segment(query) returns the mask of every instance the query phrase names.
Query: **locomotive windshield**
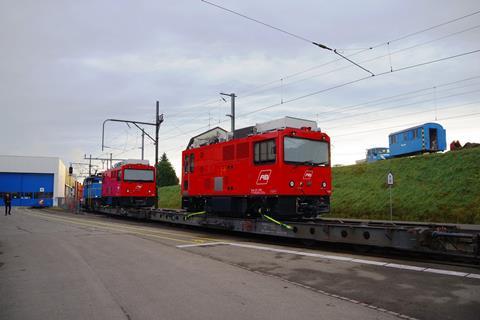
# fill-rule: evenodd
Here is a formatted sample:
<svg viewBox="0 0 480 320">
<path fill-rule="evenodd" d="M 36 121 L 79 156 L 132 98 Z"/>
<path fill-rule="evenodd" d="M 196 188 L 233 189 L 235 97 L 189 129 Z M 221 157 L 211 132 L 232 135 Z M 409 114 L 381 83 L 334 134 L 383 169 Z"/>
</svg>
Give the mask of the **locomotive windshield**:
<svg viewBox="0 0 480 320">
<path fill-rule="evenodd" d="M 124 181 L 145 181 L 150 182 L 154 181 L 154 171 L 152 170 L 147 170 L 129 169 L 125 169 L 124 172 Z"/>
<path fill-rule="evenodd" d="M 284 162 L 307 164 L 314 165 L 325 165 L 329 163 L 329 150 L 328 143 L 323 141 L 311 140 L 299 138 L 289 137 L 284 137 Z"/>
</svg>

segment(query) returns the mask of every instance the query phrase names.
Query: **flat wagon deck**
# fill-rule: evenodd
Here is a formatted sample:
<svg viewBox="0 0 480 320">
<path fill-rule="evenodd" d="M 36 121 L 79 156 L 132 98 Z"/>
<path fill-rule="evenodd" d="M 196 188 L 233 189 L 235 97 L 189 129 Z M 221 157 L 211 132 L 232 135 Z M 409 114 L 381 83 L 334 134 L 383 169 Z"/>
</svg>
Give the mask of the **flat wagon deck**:
<svg viewBox="0 0 480 320">
<path fill-rule="evenodd" d="M 132 209 L 104 207 L 100 211 L 108 214 L 181 225 L 192 226 L 238 232 L 310 241 L 326 242 L 368 246 L 432 255 L 440 255 L 452 258 L 460 258 L 478 264 L 480 260 L 480 226 L 432 223 L 423 223 L 396 221 L 381 221 L 346 219 L 323 219 L 292 221 L 278 221 L 268 216 L 256 219 L 244 218 L 232 218 L 213 215 L 203 212 L 191 213 L 178 209 Z"/>
</svg>

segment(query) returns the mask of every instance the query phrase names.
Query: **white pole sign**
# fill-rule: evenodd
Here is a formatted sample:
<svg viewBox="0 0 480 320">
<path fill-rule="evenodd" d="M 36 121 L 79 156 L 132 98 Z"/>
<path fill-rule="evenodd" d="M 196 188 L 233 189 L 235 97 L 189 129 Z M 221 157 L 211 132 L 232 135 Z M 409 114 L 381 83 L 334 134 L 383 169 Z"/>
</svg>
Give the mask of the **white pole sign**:
<svg viewBox="0 0 480 320">
<path fill-rule="evenodd" d="M 394 177 L 392 172 L 389 172 L 387 176 L 387 183 L 390 187 L 391 186 L 394 184 Z"/>
<path fill-rule="evenodd" d="M 387 175 L 387 183 L 389 188 L 390 202 L 390 218 L 391 222 L 393 218 L 393 214 L 392 197 L 392 187 L 394 183 L 394 176 L 392 172 L 389 172 Z"/>
</svg>

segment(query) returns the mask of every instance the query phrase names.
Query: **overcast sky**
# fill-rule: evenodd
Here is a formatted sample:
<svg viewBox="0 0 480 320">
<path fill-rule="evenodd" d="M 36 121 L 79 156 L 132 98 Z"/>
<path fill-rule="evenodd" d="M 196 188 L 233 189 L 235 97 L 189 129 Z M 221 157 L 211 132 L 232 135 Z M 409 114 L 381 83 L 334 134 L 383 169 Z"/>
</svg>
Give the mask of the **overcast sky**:
<svg viewBox="0 0 480 320">
<path fill-rule="evenodd" d="M 480 142 L 480 53 L 473 54 L 374 77 L 299 99 L 297 98 L 366 77 L 367 73 L 326 50 L 231 14 L 197 0 L 160 1 L 17 1 L 0 0 L 0 154 L 60 156 L 66 163 L 82 161 L 84 154 L 105 157 L 111 153 L 118 158 L 140 158 L 140 130 L 115 123 L 106 124 L 106 152 L 101 152 L 101 124 L 107 117 L 154 122 L 155 100 L 159 101 L 165 120 L 160 131 L 160 152 L 166 152 L 178 172 L 180 165 L 180 155 L 190 137 L 216 125 L 229 129 L 229 104 L 220 99 L 219 92 L 237 93 L 237 128 L 285 116 L 316 120 L 321 128 L 331 136 L 333 164 L 348 164 L 364 157 L 365 149 L 375 146 L 388 146 L 387 134 L 407 127 L 436 120 L 447 129 L 447 143 L 454 139 Z M 478 0 L 360 1 L 295 1 L 211 0 L 218 4 L 333 48 L 377 74 L 480 49 L 480 13 L 407 37 L 402 37 L 478 11 L 480 7 Z M 149 140 L 146 144 L 146 157 L 154 160 L 154 147 Z"/>
</svg>

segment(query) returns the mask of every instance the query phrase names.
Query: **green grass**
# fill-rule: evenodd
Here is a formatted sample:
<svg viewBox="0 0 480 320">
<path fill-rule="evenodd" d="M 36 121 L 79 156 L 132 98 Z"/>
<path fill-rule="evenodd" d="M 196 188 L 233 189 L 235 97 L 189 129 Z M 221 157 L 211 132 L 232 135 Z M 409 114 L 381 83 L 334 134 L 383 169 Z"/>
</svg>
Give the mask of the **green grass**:
<svg viewBox="0 0 480 320">
<path fill-rule="evenodd" d="M 459 223 L 473 223 L 480 224 L 480 148 L 449 152 L 442 154 L 428 154 L 420 156 L 382 161 L 370 164 L 363 164 L 333 168 L 332 212 L 327 216 L 346 218 L 377 219 L 389 219 L 389 195 L 386 183 L 386 175 L 391 170 L 395 176 L 395 184 L 392 190 L 394 220 L 425 221 Z M 160 207 L 167 208 L 181 208 L 180 185 L 159 188 L 160 202 Z"/>
<path fill-rule="evenodd" d="M 480 147 L 453 152 L 449 152 L 442 154 L 427 154 L 420 156 L 380 161 L 375 163 L 333 168 L 332 212 L 329 216 L 349 218 L 376 219 L 389 219 L 389 194 L 386 182 L 386 176 L 390 169 L 395 174 L 395 184 L 392 189 L 393 207 L 393 220 L 427 221 L 459 223 L 480 223 Z"/>
<path fill-rule="evenodd" d="M 159 207 L 162 208 L 180 208 L 181 206 L 180 186 L 178 185 L 174 185 L 176 186 L 171 186 L 163 187 L 159 188 Z"/>
</svg>

